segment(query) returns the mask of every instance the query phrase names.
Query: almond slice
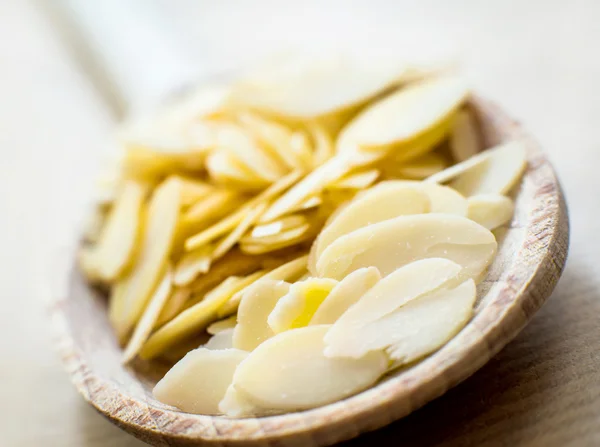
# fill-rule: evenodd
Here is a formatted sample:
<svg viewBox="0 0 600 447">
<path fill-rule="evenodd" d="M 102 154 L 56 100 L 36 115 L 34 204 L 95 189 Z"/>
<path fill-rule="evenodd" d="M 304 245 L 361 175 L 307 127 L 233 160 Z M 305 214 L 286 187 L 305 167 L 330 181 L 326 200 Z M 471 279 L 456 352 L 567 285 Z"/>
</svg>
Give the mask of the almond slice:
<svg viewBox="0 0 600 447">
<path fill-rule="evenodd" d="M 327 346 L 325 356 L 337 356 L 342 355 L 354 358 L 360 358 L 369 352 L 386 349 L 396 367 L 416 360 L 436 350 L 453 337 L 466 323 L 471 317 L 476 295 L 475 283 L 471 278 L 457 286 L 446 287 L 417 296 L 402 305 L 392 312 L 375 321 L 365 323 L 361 326 L 355 327 L 353 333 L 346 332 L 347 337 L 344 339 L 339 337 L 333 338 L 330 331 L 325 337 Z"/>
<path fill-rule="evenodd" d="M 170 267 L 168 265 L 164 274 L 152 296 L 142 316 L 136 326 L 126 348 L 123 353 L 122 362 L 125 364 L 131 361 L 137 354 L 149 336 L 166 302 L 170 295 L 172 284 L 171 280 L 172 274 Z"/>
<path fill-rule="evenodd" d="M 214 350 L 200 348 L 190 352 L 181 360 L 158 382 L 153 391 L 155 398 L 166 404 L 174 406 L 185 412 L 199 414 L 219 414 L 218 406 L 231 382 L 235 371 L 238 366 L 247 356 L 246 352 L 234 349 Z"/>
<path fill-rule="evenodd" d="M 230 277 L 205 295 L 203 300 L 183 311 L 172 320 L 153 333 L 141 350 L 140 356 L 145 359 L 150 359 L 155 357 L 163 352 L 171 346 L 183 340 L 191 335 L 204 329 L 212 322 L 216 320 L 216 310 L 224 304 L 231 296 L 244 287 L 259 278 L 265 272 L 257 272 L 244 278 Z"/>
<path fill-rule="evenodd" d="M 316 121 L 306 123 L 308 130 L 314 142 L 313 167 L 317 167 L 321 165 L 329 159 L 332 158 L 335 153 L 335 147 L 334 142 L 329 133 L 318 121 Z"/>
<path fill-rule="evenodd" d="M 456 162 L 461 162 L 475 156 L 482 148 L 482 147 L 474 118 L 469 110 L 463 109 L 458 112 L 454 124 L 450 137 L 449 145 L 451 154 Z"/>
<path fill-rule="evenodd" d="M 219 222 L 191 237 L 186 240 L 185 245 L 186 250 L 192 250 L 206 244 L 232 230 L 244 219 L 249 209 L 258 205 L 269 201 L 298 181 L 303 174 L 298 171 L 294 171 L 274 183 L 265 190 L 251 200 L 244 206 L 237 211 L 229 215 Z"/>
<path fill-rule="evenodd" d="M 246 351 L 251 351 L 263 342 L 274 335 L 273 331 L 267 323 L 267 318 L 281 297 L 288 293 L 290 286 L 288 282 L 271 280 L 263 278 L 250 285 L 244 290 L 239 306 L 237 319 L 238 323 L 233 332 L 233 346 L 238 349 L 242 349 Z"/>
<path fill-rule="evenodd" d="M 524 141 L 516 140 L 489 149 L 467 160 L 429 177 L 426 182 L 447 183 L 466 197 L 480 194 L 507 194 L 518 181 L 526 168 L 526 154 Z"/>
<path fill-rule="evenodd" d="M 253 228 L 250 234 L 250 238 L 259 238 L 276 235 L 290 229 L 299 227 L 307 223 L 307 218 L 303 215 L 290 215 L 266 224 L 258 225 Z"/>
<path fill-rule="evenodd" d="M 237 322 L 237 318 L 234 314 L 233 316 L 217 321 L 213 323 L 207 327 L 207 332 L 212 335 L 214 335 L 225 330 L 234 328 Z"/>
<path fill-rule="evenodd" d="M 354 271 L 337 283 L 318 308 L 311 319 L 309 325 L 330 324 L 334 323 L 355 303 L 370 289 L 381 279 L 381 275 L 375 267 L 366 267 Z"/>
<path fill-rule="evenodd" d="M 262 189 L 269 185 L 270 181 L 260 177 L 236 159 L 236 157 L 224 150 L 215 150 L 206 158 L 206 167 L 210 176 L 215 182 L 224 187 L 246 190 L 255 190 Z"/>
<path fill-rule="evenodd" d="M 502 195 L 496 194 L 482 194 L 469 197 L 468 202 L 468 217 L 488 229 L 492 230 L 501 226 L 509 222 L 512 217 L 514 210 L 514 206 L 512 200 Z"/>
<path fill-rule="evenodd" d="M 173 283 L 177 286 L 185 286 L 189 284 L 200 274 L 209 272 L 212 260 L 213 246 L 208 245 L 186 253 L 183 256 L 176 265 L 173 279 Z"/>
<path fill-rule="evenodd" d="M 447 167 L 446 161 L 440 154 L 434 153 L 429 153 L 421 156 L 395 168 L 394 173 L 401 178 L 422 180 L 441 171 Z"/>
<path fill-rule="evenodd" d="M 229 328 L 219 332 L 215 334 L 208 340 L 206 344 L 201 347 L 212 350 L 217 350 L 228 349 L 233 348 L 233 328 Z"/>
<path fill-rule="evenodd" d="M 370 169 L 368 170 L 351 174 L 346 176 L 334 183 L 328 186 L 328 188 L 333 189 L 354 189 L 359 190 L 367 188 L 375 182 L 380 175 L 380 171 L 377 169 Z"/>
<path fill-rule="evenodd" d="M 202 181 L 197 180 L 189 177 L 179 176 L 171 176 L 171 181 L 175 181 L 179 183 L 181 195 L 181 204 L 183 208 L 194 204 L 215 192 L 214 186 Z"/>
<path fill-rule="evenodd" d="M 217 189 L 208 196 L 192 205 L 184 214 L 182 219 L 182 223 L 187 226 L 193 225 L 198 226 L 208 223 L 226 214 L 228 210 L 234 208 L 235 204 L 239 202 L 240 198 L 234 191 L 223 189 Z"/>
<path fill-rule="evenodd" d="M 241 247 L 242 251 L 248 252 L 244 247 L 256 245 L 261 246 L 264 248 L 269 248 L 271 247 L 279 249 L 296 243 L 305 240 L 303 236 L 307 234 L 311 228 L 310 223 L 304 223 L 297 227 L 291 228 L 276 234 L 259 237 L 245 237 L 240 241 L 242 245 Z"/>
<path fill-rule="evenodd" d="M 299 281 L 291 285 L 288 293 L 279 300 L 272 311 L 269 315 L 267 321 L 269 326 L 276 334 L 293 328 L 297 328 L 307 326 L 318 308 L 338 282 L 328 278 L 309 278 L 303 281 Z"/>
<path fill-rule="evenodd" d="M 278 281 L 296 281 L 306 270 L 308 256 L 305 255 L 288 262 L 276 268 L 265 274 L 261 279 L 265 281 L 269 280 Z M 242 289 L 231 297 L 226 304 L 219 309 L 218 314 L 220 318 L 234 313 L 237 309 L 243 295 L 247 289 Z"/>
<path fill-rule="evenodd" d="M 260 344 L 236 369 L 232 384 L 237 391 L 243 392 L 250 402 L 261 407 L 279 411 L 307 409 L 334 402 L 359 392 L 373 384 L 387 370 L 388 360 L 383 352 L 372 352 L 360 359 L 330 358 L 324 356 L 323 351 L 325 347 L 323 337 L 330 326 L 320 325 L 290 330 L 277 335 Z"/>
<path fill-rule="evenodd" d="M 163 325 L 171 320 L 183 309 L 186 302 L 191 297 L 191 290 L 187 287 L 182 288 L 175 288 L 172 292 L 158 317 L 154 327 L 157 328 Z"/>
<path fill-rule="evenodd" d="M 124 341 L 141 316 L 167 262 L 175 234 L 179 218 L 180 202 L 179 184 L 167 180 L 158 186 L 151 198 L 146 216 L 144 220 L 144 232 L 141 243 L 139 254 L 134 265 L 129 273 L 119 281 L 122 295 L 120 299 L 123 301 L 122 312 L 118 317 L 116 324 L 116 330 L 120 340 Z"/>
<path fill-rule="evenodd" d="M 462 266 L 444 258 L 432 258 L 413 262 L 394 271 L 379 281 L 371 288 L 337 320 L 325 337 L 325 341 L 328 347 L 326 354 L 332 356 L 343 356 L 360 357 L 367 351 L 357 348 L 370 341 L 361 341 L 358 331 L 367 325 L 378 321 L 413 299 L 436 290 L 452 281 L 457 282 Z"/>
<path fill-rule="evenodd" d="M 360 267 L 376 266 L 384 277 L 402 266 L 421 259 L 443 257 L 451 260 L 463 266 L 463 277 L 477 278 L 490 263 L 496 251 L 497 245 L 493 234 L 482 226 L 464 217 L 442 214 L 423 214 L 398 217 L 361 228 L 338 238 L 325 249 L 317 261 L 316 270 L 319 276 L 340 279 Z"/>
<path fill-rule="evenodd" d="M 358 149 L 369 149 L 409 144 L 441 124 L 455 112 L 468 95 L 468 90 L 465 83 L 460 79 L 453 77 L 440 77 L 433 79 L 411 84 L 391 94 L 370 106 L 349 123 L 340 134 L 337 144 L 337 152 L 354 151 Z"/>
<path fill-rule="evenodd" d="M 142 184 L 132 181 L 126 181 L 107 217 L 99 236 L 99 240 L 90 253 L 90 259 L 95 265 L 95 269 L 99 277 L 106 281 L 115 281 L 133 261 L 136 245 L 141 227 L 140 222 L 146 189 Z"/>
<path fill-rule="evenodd" d="M 430 201 L 427 194 L 409 184 L 396 183 L 385 188 L 376 188 L 366 191 L 358 196 L 345 207 L 333 215 L 329 222 L 321 232 L 314 244 L 314 259 L 318 260 L 325 249 L 338 238 L 355 230 L 402 215 L 427 213 L 430 209 Z"/>
</svg>

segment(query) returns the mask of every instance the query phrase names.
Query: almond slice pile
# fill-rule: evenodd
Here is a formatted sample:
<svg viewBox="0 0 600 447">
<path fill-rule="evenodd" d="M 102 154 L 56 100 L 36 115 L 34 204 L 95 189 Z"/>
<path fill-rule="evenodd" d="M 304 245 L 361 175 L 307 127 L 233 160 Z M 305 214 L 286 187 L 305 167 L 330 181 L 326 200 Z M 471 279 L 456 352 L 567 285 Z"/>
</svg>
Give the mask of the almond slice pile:
<svg viewBox="0 0 600 447">
<path fill-rule="evenodd" d="M 527 164 L 524 141 L 510 141 L 484 151 L 473 111 L 468 106 L 469 91 L 462 78 L 404 63 L 362 64 L 342 57 L 310 62 L 289 57 L 277 59 L 227 84 L 206 84 L 155 113 L 125 124 L 119 135 L 121 154 L 118 167 L 111 172 L 78 259 L 88 281 L 109 290 L 109 319 L 124 350 L 123 362 L 159 359 L 176 363 L 153 390 L 156 398 L 185 412 L 243 417 L 260 416 L 312 408 L 341 400 L 374 385 L 393 369 L 419 361 L 447 344 L 472 317 L 477 294 L 476 284 L 483 279 L 499 248 L 493 230 L 510 223 L 515 205 L 508 194 L 517 186 Z M 200 347 L 197 337 L 210 334 Z"/>
</svg>

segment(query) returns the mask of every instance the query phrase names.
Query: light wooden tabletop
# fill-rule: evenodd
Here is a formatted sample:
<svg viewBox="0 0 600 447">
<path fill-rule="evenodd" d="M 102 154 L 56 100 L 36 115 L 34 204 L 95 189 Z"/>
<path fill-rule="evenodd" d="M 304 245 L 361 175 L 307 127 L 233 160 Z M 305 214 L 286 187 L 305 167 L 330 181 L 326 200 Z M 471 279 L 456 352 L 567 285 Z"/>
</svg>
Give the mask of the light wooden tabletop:
<svg viewBox="0 0 600 447">
<path fill-rule="evenodd" d="M 416 413 L 380 431 L 351 441 L 349 445 L 472 446 L 600 446 L 600 275 L 598 227 L 600 200 L 600 132 L 600 57 L 596 48 L 600 42 L 600 3 L 594 0 L 414 1 L 367 1 L 351 2 L 288 2 L 278 20 L 273 19 L 279 1 L 255 1 L 251 12 L 238 8 L 242 2 L 179 2 L 177 10 L 167 8 L 167 1 L 157 1 L 182 34 L 182 44 L 206 58 L 206 62 L 224 69 L 230 60 L 249 60 L 273 44 L 273 32 L 286 37 L 278 45 L 300 45 L 310 32 L 313 39 L 325 39 L 341 27 L 351 28 L 352 44 L 375 48 L 387 45 L 450 44 L 463 53 L 467 73 L 479 91 L 499 101 L 531 130 L 550 154 L 565 188 L 571 216 L 571 250 L 565 274 L 551 299 L 521 334 L 473 377 Z M 0 184 L 0 243 L 1 250 L 0 373 L 0 446 L 94 447 L 142 445 L 97 415 L 74 391 L 50 346 L 50 332 L 40 299 L 49 289 L 46 271 L 52 271 L 56 247 L 73 235 L 74 227 L 92 191 L 92 177 L 101 158 L 100 152 L 116 122 L 111 108 L 73 57 L 37 4 L 22 0 L 0 1 Z M 326 19 L 311 21 L 322 8 Z"/>
</svg>

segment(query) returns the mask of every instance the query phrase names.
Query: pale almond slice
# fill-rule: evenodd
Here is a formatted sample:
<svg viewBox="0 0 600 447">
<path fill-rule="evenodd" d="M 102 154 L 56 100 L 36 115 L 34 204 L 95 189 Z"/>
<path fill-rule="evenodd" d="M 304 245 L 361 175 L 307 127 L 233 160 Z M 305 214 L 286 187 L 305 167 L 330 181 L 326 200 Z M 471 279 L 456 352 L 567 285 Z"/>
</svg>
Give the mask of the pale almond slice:
<svg viewBox="0 0 600 447">
<path fill-rule="evenodd" d="M 262 278 L 262 280 L 285 281 L 296 281 L 306 270 L 308 256 L 304 255 L 288 262 L 276 268 L 265 274 Z M 237 309 L 243 295 L 247 289 L 242 289 L 231 297 L 228 302 L 219 309 L 218 314 L 220 318 L 234 313 Z"/>
<path fill-rule="evenodd" d="M 201 347 L 213 350 L 217 350 L 228 349 L 233 348 L 233 328 L 229 328 L 219 332 L 215 334 L 208 340 L 206 344 Z"/>
<path fill-rule="evenodd" d="M 515 140 L 484 151 L 465 161 L 429 177 L 426 182 L 447 183 L 466 197 L 480 194 L 507 194 L 518 181 L 526 168 L 525 141 Z"/>
<path fill-rule="evenodd" d="M 205 295 L 203 300 L 183 311 L 173 319 L 160 328 L 151 336 L 143 347 L 140 353 L 141 357 L 147 359 L 153 358 L 165 351 L 165 350 L 183 340 L 191 335 L 204 329 L 211 323 L 217 319 L 216 311 L 239 290 L 258 279 L 265 272 L 257 272 L 244 278 L 230 277 Z"/>
<path fill-rule="evenodd" d="M 231 418 L 239 418 L 253 416 L 260 414 L 265 415 L 269 413 L 261 409 L 254 404 L 245 396 L 243 392 L 236 390 L 231 384 L 227 389 L 223 398 L 218 407 L 222 413 Z"/>
<path fill-rule="evenodd" d="M 243 393 L 252 402 L 261 407 L 273 410 L 299 410 L 312 408 L 340 400 L 363 390 L 372 385 L 387 370 L 388 360 L 384 352 L 372 352 L 360 359 L 332 358 L 325 357 L 323 353 L 325 345 L 322 338 L 330 327 L 326 324 L 295 329 L 278 334 L 259 345 L 236 369 L 232 383 L 234 388 Z"/>
<path fill-rule="evenodd" d="M 361 190 L 369 187 L 376 181 L 380 174 L 379 169 L 371 169 L 360 172 L 351 174 L 346 176 L 342 178 L 336 182 L 328 186 L 328 188 L 333 189 L 352 189 Z"/>
<path fill-rule="evenodd" d="M 354 108 L 387 89 L 402 82 L 408 71 L 405 63 L 393 61 L 366 63 L 350 58 L 329 56 L 310 61 L 309 58 L 293 58 L 280 62 L 277 67 L 272 67 L 258 75 L 254 74 L 239 81 L 233 87 L 230 99 L 233 104 L 252 108 L 284 119 L 300 120 L 342 113 L 346 110 Z"/>
<path fill-rule="evenodd" d="M 217 129 L 217 146 L 219 149 L 226 150 L 247 167 L 254 174 L 268 181 L 273 182 L 285 175 L 286 170 L 270 158 L 251 136 L 245 133 L 243 129 L 236 125 L 231 123 L 221 123 Z"/>
<path fill-rule="evenodd" d="M 319 276 L 337 279 L 341 279 L 351 272 L 361 267 L 376 266 L 384 277 L 402 266 L 420 259 L 441 257 L 449 259 L 463 266 L 462 276 L 476 278 L 487 268 L 496 252 L 497 244 L 493 234 L 482 226 L 466 218 L 447 214 L 432 214 L 401 216 L 361 228 L 338 238 L 325 249 L 317 261 L 316 270 Z"/>
<path fill-rule="evenodd" d="M 385 188 L 373 188 L 359 195 L 345 207 L 333 215 L 329 222 L 321 232 L 314 243 L 314 258 L 317 262 L 324 250 L 337 239 L 355 230 L 402 215 L 427 213 L 430 209 L 430 201 L 427 194 L 409 184 L 396 183 Z"/>
<path fill-rule="evenodd" d="M 306 155 L 290 149 L 290 142 L 292 138 L 292 131 L 288 128 L 281 124 L 264 118 L 256 114 L 247 112 L 238 113 L 238 119 L 245 127 L 265 148 L 275 158 L 290 169 L 295 170 L 305 170 L 308 168 Z M 307 160 L 310 161 L 310 156 Z"/>
<path fill-rule="evenodd" d="M 215 247 L 212 253 L 211 257 L 213 261 L 221 257 L 235 245 L 258 219 L 265 210 L 267 206 L 267 204 L 263 202 L 250 209 L 247 214 L 238 225 L 234 228 L 232 232 L 220 241 Z"/>
<path fill-rule="evenodd" d="M 212 335 L 214 335 L 225 330 L 234 328 L 237 322 L 237 318 L 234 314 L 233 316 L 217 321 L 213 323 L 207 327 L 207 332 Z"/>
<path fill-rule="evenodd" d="M 394 189 L 409 186 L 411 186 L 427 194 L 429 198 L 431 206 L 430 213 L 437 213 L 453 214 L 466 217 L 468 205 L 467 200 L 459 193 L 452 188 L 434 183 L 406 180 L 389 180 L 376 184 L 372 189 L 385 189 L 390 188 Z"/>
<path fill-rule="evenodd" d="M 305 169 L 310 169 L 314 164 L 312 153 L 312 148 L 309 141 L 308 136 L 304 132 L 300 130 L 296 130 L 291 134 L 288 147 L 289 151 L 294 154 L 297 159 L 301 161 Z"/>
<path fill-rule="evenodd" d="M 215 187 L 205 182 L 188 177 L 180 176 L 172 176 L 171 181 L 179 182 L 181 197 L 181 204 L 183 208 L 194 204 L 201 200 L 206 198 L 215 192 Z"/>
<path fill-rule="evenodd" d="M 476 297 L 476 289 L 474 280 L 470 279 L 457 286 L 445 287 L 416 297 L 380 319 L 366 323 L 362 326 L 354 328 L 354 332 L 346 332 L 346 339 L 336 338 L 336 343 L 330 344 L 330 331 L 325 337 L 327 347 L 324 352 L 326 356 L 360 358 L 369 352 L 385 349 L 391 359 L 395 362 L 394 367 L 414 361 L 438 349 L 458 333 L 471 317 Z"/>
<path fill-rule="evenodd" d="M 168 141 L 157 140 L 138 143 L 130 143 L 125 146 L 125 154 L 122 164 L 122 171 L 126 177 L 154 183 L 168 175 L 179 173 L 197 173 L 202 171 L 206 157 L 210 149 L 206 147 L 196 150 L 189 150 L 187 142 L 176 139 L 168 139 Z"/>
<path fill-rule="evenodd" d="M 99 240 L 90 253 L 90 259 L 94 264 L 97 275 L 105 281 L 115 281 L 133 261 L 141 225 L 142 211 L 146 189 L 142 184 L 132 181 L 128 181 L 124 185 L 107 217 L 99 236 Z"/>
<path fill-rule="evenodd" d="M 313 121 L 306 124 L 314 143 L 313 158 L 313 166 L 317 167 L 321 165 L 329 159 L 332 158 L 335 153 L 335 147 L 333 139 L 327 130 L 319 122 Z"/>
<path fill-rule="evenodd" d="M 171 294 L 158 317 L 154 327 L 157 328 L 163 325 L 173 319 L 184 307 L 186 302 L 191 297 L 191 290 L 187 286 L 182 288 L 175 288 Z"/>
<path fill-rule="evenodd" d="M 421 82 L 410 84 L 370 106 L 362 112 L 345 127 L 339 136 L 336 148 L 337 152 L 354 151 L 367 148 L 377 148 L 409 144 L 444 122 L 450 116 L 455 112 L 468 95 L 468 90 L 465 83 L 460 79 L 453 77 L 440 77 Z"/>
<path fill-rule="evenodd" d="M 287 189 L 301 178 L 302 174 L 300 171 L 294 171 L 274 183 L 235 212 L 229 215 L 219 222 L 191 237 L 186 240 L 185 245 L 186 250 L 192 250 L 208 243 L 234 229 L 244 218 L 247 214 L 248 210 L 262 203 L 266 203 Z"/>
<path fill-rule="evenodd" d="M 189 284 L 200 274 L 209 272 L 212 260 L 213 246 L 208 245 L 186 253 L 182 257 L 178 262 L 175 268 L 173 282 L 177 286 L 184 286 Z"/>
<path fill-rule="evenodd" d="M 354 271 L 337 283 L 318 308 L 311 319 L 309 325 L 330 324 L 334 323 L 355 303 L 370 289 L 381 279 L 381 275 L 375 267 L 366 267 Z"/>
<path fill-rule="evenodd" d="M 394 271 L 378 282 L 368 291 L 337 320 L 325 337 L 325 341 L 327 345 L 326 355 L 333 356 L 340 356 L 361 357 L 366 351 L 358 346 L 368 346 L 369 340 L 360 341 L 359 331 L 368 324 L 373 324 L 407 303 L 418 297 L 436 290 L 452 281 L 457 282 L 462 269 L 460 265 L 446 259 L 438 258 L 432 258 L 413 262 Z"/>
<path fill-rule="evenodd" d="M 511 199 L 505 196 L 497 194 L 482 194 L 469 197 L 468 202 L 468 217 L 488 229 L 493 230 L 509 222 L 512 217 L 514 210 L 514 205 Z"/>
<path fill-rule="evenodd" d="M 171 293 L 172 281 L 172 271 L 168 265 L 162 278 L 159 282 L 148 304 L 136 326 L 126 348 L 125 349 L 122 356 L 122 361 L 124 364 L 133 360 L 149 336 L 161 312 Z"/>
<path fill-rule="evenodd" d="M 193 225 L 198 226 L 206 224 L 227 214 L 229 210 L 235 207 L 235 204 L 239 203 L 240 197 L 236 192 L 224 189 L 217 189 L 207 197 L 197 202 L 189 208 L 184 214 L 182 220 L 182 224 L 189 226 Z"/>
<path fill-rule="evenodd" d="M 120 340 L 124 341 L 142 314 L 153 291 L 157 285 L 163 270 L 167 262 L 175 234 L 179 218 L 180 204 L 180 189 L 177 182 L 171 182 L 167 180 L 156 188 L 151 198 L 143 224 L 144 232 L 136 262 L 126 276 L 119 281 L 122 295 L 120 299 L 123 303 L 122 312 L 118 317 L 116 324 L 116 330 Z"/>
<path fill-rule="evenodd" d="M 269 223 L 255 226 L 250 233 L 250 238 L 259 238 L 276 235 L 290 229 L 299 227 L 307 223 L 307 218 L 303 215 L 290 215 Z"/>
<path fill-rule="evenodd" d="M 397 176 L 401 178 L 421 180 L 437 173 L 441 171 L 447 167 L 444 157 L 436 153 L 428 153 L 397 167 L 394 171 Z"/>
<path fill-rule="evenodd" d="M 245 237 L 240 241 L 242 245 L 241 248 L 244 252 L 244 245 L 258 246 L 262 245 L 266 248 L 273 247 L 281 248 L 287 246 L 292 245 L 300 241 L 306 240 L 305 236 L 310 230 L 312 226 L 308 223 L 304 223 L 300 225 L 280 232 L 280 233 L 258 237 Z"/>
<path fill-rule="evenodd" d="M 267 323 L 267 318 L 280 298 L 288 293 L 291 284 L 284 281 L 276 281 L 263 278 L 248 286 L 244 291 L 238 308 L 237 323 L 233 332 L 233 347 L 247 351 L 251 351 L 263 342 L 274 335 L 273 331 Z"/>
<path fill-rule="evenodd" d="M 334 157 L 310 173 L 275 201 L 267 210 L 260 219 L 261 223 L 269 222 L 283 215 L 288 214 L 291 210 L 296 208 L 308 198 L 320 193 L 327 185 L 334 182 L 351 170 L 351 166 L 347 159 Z"/>
<path fill-rule="evenodd" d="M 291 285 L 289 292 L 278 301 L 272 311 L 269 315 L 267 321 L 270 328 L 276 333 L 284 332 L 290 329 L 307 326 L 318 308 L 338 282 L 328 278 L 309 278 L 303 281 L 299 281 Z"/>
<path fill-rule="evenodd" d="M 199 414 L 220 414 L 218 406 L 231 382 L 235 371 L 238 366 L 247 356 L 246 352 L 234 349 L 214 350 L 200 348 L 190 352 L 171 369 L 157 384 L 153 389 L 153 393 L 157 400 L 166 404 L 174 406 L 185 412 Z"/>
<path fill-rule="evenodd" d="M 269 185 L 270 181 L 257 175 L 237 160 L 236 157 L 224 150 L 215 150 L 207 157 L 206 162 L 207 171 L 212 179 L 221 186 L 234 189 L 249 190 L 255 190 L 262 189 Z"/>
<path fill-rule="evenodd" d="M 449 144 L 451 154 L 456 162 L 461 162 L 470 158 L 478 153 L 482 148 L 479 135 L 477 130 L 477 126 L 471 112 L 465 109 L 458 111 L 450 137 Z"/>
</svg>

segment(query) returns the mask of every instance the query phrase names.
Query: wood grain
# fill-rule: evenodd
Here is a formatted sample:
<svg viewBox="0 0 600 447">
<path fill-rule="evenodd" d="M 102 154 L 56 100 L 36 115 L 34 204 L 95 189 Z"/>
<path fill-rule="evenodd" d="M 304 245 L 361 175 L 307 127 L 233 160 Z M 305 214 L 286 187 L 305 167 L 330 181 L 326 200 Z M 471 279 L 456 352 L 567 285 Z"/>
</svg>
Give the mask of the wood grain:
<svg viewBox="0 0 600 447">
<path fill-rule="evenodd" d="M 514 138 L 526 139 L 527 144 L 528 166 L 522 182 L 515 194 L 515 215 L 502 240 L 498 255 L 480 288 L 475 317 L 452 341 L 430 357 L 415 366 L 393 374 L 371 389 L 340 402 L 312 410 L 272 417 L 231 420 L 227 418 L 185 414 L 157 402 L 151 395 L 151 388 L 156 378 L 142 372 L 122 368 L 120 361 L 120 352 L 106 318 L 104 298 L 88 287 L 77 268 L 72 270 L 69 289 L 52 304 L 52 317 L 59 334 L 58 340 L 63 361 L 77 389 L 99 411 L 118 425 L 139 438 L 154 445 L 249 445 L 315 446 L 328 445 L 383 426 L 407 415 L 465 379 L 484 364 L 518 333 L 551 293 L 561 273 L 566 260 L 569 232 L 566 209 L 561 190 L 552 168 L 543 153 L 522 127 L 490 102 L 477 98 L 473 102 L 487 147 Z"/>
</svg>

